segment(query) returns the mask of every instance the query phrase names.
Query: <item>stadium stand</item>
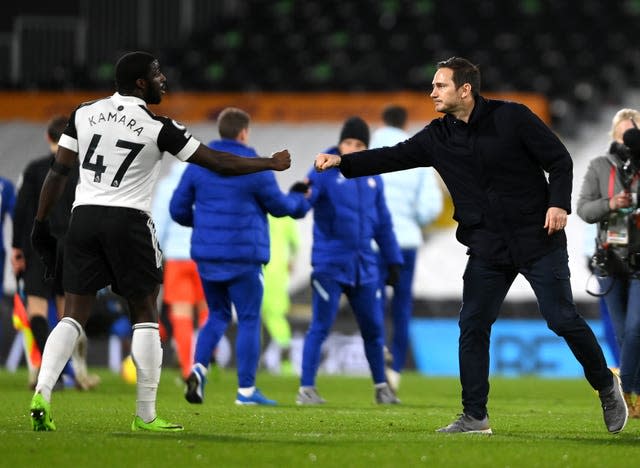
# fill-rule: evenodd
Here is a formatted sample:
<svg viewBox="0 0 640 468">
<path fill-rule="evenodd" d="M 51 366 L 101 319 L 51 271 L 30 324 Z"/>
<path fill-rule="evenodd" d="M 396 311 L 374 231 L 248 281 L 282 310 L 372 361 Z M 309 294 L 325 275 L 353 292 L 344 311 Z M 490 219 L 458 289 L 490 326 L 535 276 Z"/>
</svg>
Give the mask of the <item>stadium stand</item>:
<svg viewBox="0 0 640 468">
<path fill-rule="evenodd" d="M 578 9 L 568 0 L 549 2 L 538 0 L 483 0 L 475 2 L 437 2 L 433 0 L 388 0 L 379 2 L 330 0 L 274 0 L 230 0 L 211 2 L 204 0 L 154 0 L 152 9 L 145 0 L 76 0 L 55 11 L 44 1 L 8 6 L 8 13 L 0 24 L 0 85 L 8 89 L 102 89 L 110 87 L 111 65 L 122 50 L 155 47 L 173 90 L 260 91 L 366 91 L 423 90 L 429 87 L 435 61 L 454 55 L 463 55 L 482 66 L 485 91 L 533 91 L 547 96 L 551 102 L 552 122 L 557 131 L 566 135 L 575 134 L 577 122 L 595 119 L 602 104 L 618 104 L 640 70 L 640 52 L 626 43 L 640 14 L 640 1 L 608 2 L 585 0 Z"/>
</svg>

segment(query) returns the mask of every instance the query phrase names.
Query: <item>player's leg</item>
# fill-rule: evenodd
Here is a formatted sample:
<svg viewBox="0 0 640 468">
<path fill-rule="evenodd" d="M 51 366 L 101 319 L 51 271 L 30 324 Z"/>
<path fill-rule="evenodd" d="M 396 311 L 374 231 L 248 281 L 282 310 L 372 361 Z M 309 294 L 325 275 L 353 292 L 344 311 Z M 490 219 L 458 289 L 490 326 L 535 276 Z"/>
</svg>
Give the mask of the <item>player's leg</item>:
<svg viewBox="0 0 640 468">
<path fill-rule="evenodd" d="M 79 295 L 66 293 L 65 315 L 51 332 L 47 340 L 42 357 L 40 370 L 31 407 L 32 426 L 34 430 L 55 430 L 50 408 L 51 392 L 64 367 L 70 358 L 78 338 L 83 332 L 82 327 L 86 322 L 95 300 L 95 295 Z"/>
<path fill-rule="evenodd" d="M 415 267 L 416 253 L 416 249 L 402 249 L 404 263 L 402 267 L 397 285 L 394 288 L 394 293 L 391 302 L 393 329 L 393 333 L 391 350 L 393 358 L 391 369 L 399 375 L 405 365 L 407 353 L 409 345 L 409 323 L 412 315 L 413 303 L 412 286 Z"/>
<path fill-rule="evenodd" d="M 235 403 L 241 405 L 275 405 L 276 402 L 265 397 L 255 386 L 256 375 L 260 354 L 260 336 L 261 326 L 260 313 L 263 296 L 262 269 L 258 267 L 237 277 L 230 281 L 229 290 L 231 301 L 235 305 L 238 318 L 238 333 L 236 339 L 236 350 L 238 377 L 238 390 Z"/>
<path fill-rule="evenodd" d="M 193 265 L 191 260 L 176 260 L 170 259 L 165 262 L 164 269 L 164 301 L 169 307 L 169 319 L 172 328 L 174 345 L 183 379 L 186 379 L 191 371 L 192 361 L 192 344 L 194 328 L 193 323 L 193 311 L 196 300 L 190 270 Z"/>
<path fill-rule="evenodd" d="M 131 313 L 133 323 L 133 331 L 131 347 L 131 353 L 136 369 L 136 416 L 132 425 L 132 430 L 146 430 L 159 431 L 182 430 L 182 426 L 166 422 L 157 417 L 156 410 L 156 403 L 158 386 L 160 381 L 163 352 L 160 341 L 159 327 L 157 321 L 158 317 L 157 304 L 159 284 L 153 292 L 143 297 L 135 297 L 127 299 Z"/>
<path fill-rule="evenodd" d="M 276 373 L 287 372 L 283 368 L 291 367 L 290 362 L 286 357 L 283 363 L 283 357 L 290 349 L 292 336 L 291 331 L 291 327 L 287 318 L 287 314 L 290 308 L 290 301 L 287 281 L 283 281 L 278 275 L 268 276 L 273 270 L 266 268 L 264 270 L 264 293 L 262 305 L 262 321 L 270 337 L 270 342 L 263 355 L 263 361 L 267 370 Z"/>
<path fill-rule="evenodd" d="M 105 259 L 112 274 L 112 286 L 115 293 L 125 297 L 128 303 L 133 327 L 131 353 L 136 369 L 137 381 L 136 416 L 132 424 L 132 430 L 147 430 L 160 432 L 182 430 L 182 426 L 168 422 L 156 416 L 156 397 L 161 374 L 162 352 L 158 321 L 157 299 L 162 278 L 162 255 L 155 236 L 155 228 L 151 219 L 146 213 L 138 210 L 123 208 L 101 207 L 97 212 L 103 215 L 100 223 L 99 242 L 103 247 Z"/>
<path fill-rule="evenodd" d="M 374 385 L 374 393 L 375 401 L 380 404 L 396 404 L 401 402 L 388 384 L 385 373 L 384 350 L 384 331 L 382 301 L 380 292 L 380 287 L 377 281 L 351 288 L 347 288 L 346 292 L 358 324 L 364 343 L 365 355 L 368 361 Z"/>
<path fill-rule="evenodd" d="M 226 282 L 210 281 L 203 278 L 202 284 L 209 309 L 208 318 L 199 331 L 196 343 L 192 369 L 186 381 L 185 399 L 191 403 L 202 403 L 204 398 L 204 387 L 206 383 L 209 365 L 211 361 L 213 352 L 226 330 L 232 318 L 231 303 Z"/>
<path fill-rule="evenodd" d="M 330 276 L 312 274 L 312 318 L 304 340 L 302 362 L 302 373 L 300 381 L 300 386 L 296 399 L 297 404 L 317 404 L 326 402 L 317 393 L 315 386 L 316 375 L 320 364 L 321 348 L 335 320 L 338 311 L 340 298 L 342 294 L 342 286 Z"/>
</svg>

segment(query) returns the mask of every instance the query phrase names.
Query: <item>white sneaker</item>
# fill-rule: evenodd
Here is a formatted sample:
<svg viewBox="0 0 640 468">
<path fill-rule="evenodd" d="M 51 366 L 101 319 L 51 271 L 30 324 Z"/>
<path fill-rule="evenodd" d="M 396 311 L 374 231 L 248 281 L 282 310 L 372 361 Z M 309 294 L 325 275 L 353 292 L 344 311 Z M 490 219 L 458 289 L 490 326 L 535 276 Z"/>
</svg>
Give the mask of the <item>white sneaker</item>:
<svg viewBox="0 0 640 468">
<path fill-rule="evenodd" d="M 398 392 L 401 378 L 401 374 L 389 367 L 385 367 L 385 373 L 387 381 L 392 390 L 396 393 Z"/>
<path fill-rule="evenodd" d="M 315 387 L 300 387 L 296 397 L 296 403 L 299 405 L 317 405 L 327 403 L 319 394 Z"/>
</svg>

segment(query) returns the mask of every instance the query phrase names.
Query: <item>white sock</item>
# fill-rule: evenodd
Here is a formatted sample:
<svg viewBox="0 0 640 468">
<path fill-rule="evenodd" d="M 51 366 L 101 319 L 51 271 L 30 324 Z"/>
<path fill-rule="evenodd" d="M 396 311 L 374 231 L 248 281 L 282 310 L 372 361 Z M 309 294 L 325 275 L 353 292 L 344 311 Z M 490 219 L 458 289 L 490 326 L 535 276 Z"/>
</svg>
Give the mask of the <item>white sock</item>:
<svg viewBox="0 0 640 468">
<path fill-rule="evenodd" d="M 133 325 L 133 333 L 131 347 L 131 354 L 136 368 L 137 376 L 137 388 L 136 415 L 140 417 L 144 422 L 152 422 L 156 417 L 156 398 L 158 385 L 160 380 L 162 359 L 163 353 L 160 340 L 159 327 L 157 323 L 147 322 Z"/>
<path fill-rule="evenodd" d="M 388 385 L 386 381 L 385 382 L 377 383 L 374 384 L 374 386 L 376 389 L 383 388 L 387 387 Z"/>
<path fill-rule="evenodd" d="M 253 386 L 251 387 L 239 388 L 238 391 L 241 395 L 245 397 L 249 397 L 253 394 L 255 390 L 255 386 Z"/>
<path fill-rule="evenodd" d="M 87 362 L 87 353 L 88 341 L 85 332 L 82 330 L 77 340 L 71 356 L 73 367 L 75 374 L 76 380 L 80 380 L 86 379 L 88 375 Z"/>
<path fill-rule="evenodd" d="M 36 387 L 36 393 L 41 393 L 46 400 L 50 402 L 52 389 L 57 381 L 64 367 L 70 358 L 78 338 L 82 332 L 82 326 L 75 320 L 69 317 L 63 317 L 50 333 L 46 342 L 45 348 L 43 352 L 40 370 Z"/>
</svg>

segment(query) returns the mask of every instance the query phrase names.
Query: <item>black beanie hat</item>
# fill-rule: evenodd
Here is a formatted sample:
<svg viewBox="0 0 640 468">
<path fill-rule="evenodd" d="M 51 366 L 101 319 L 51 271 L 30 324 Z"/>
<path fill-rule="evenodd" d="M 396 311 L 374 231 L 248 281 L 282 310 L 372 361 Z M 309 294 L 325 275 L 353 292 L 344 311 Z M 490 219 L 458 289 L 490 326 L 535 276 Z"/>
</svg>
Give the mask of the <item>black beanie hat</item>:
<svg viewBox="0 0 640 468">
<path fill-rule="evenodd" d="M 354 116 L 347 119 L 342 128 L 340 135 L 339 143 L 346 139 L 351 138 L 359 140 L 364 143 L 368 149 L 370 136 L 369 128 L 366 122 L 359 117 Z"/>
</svg>

